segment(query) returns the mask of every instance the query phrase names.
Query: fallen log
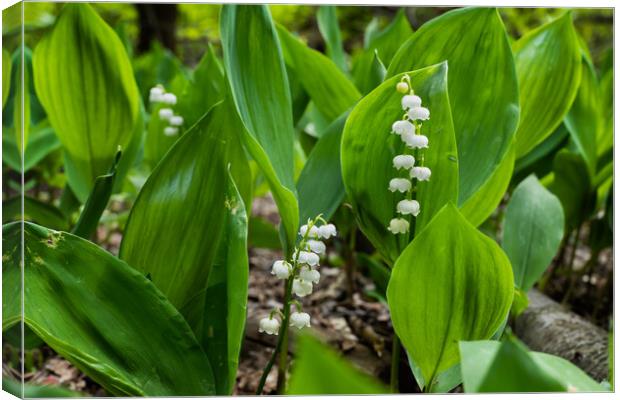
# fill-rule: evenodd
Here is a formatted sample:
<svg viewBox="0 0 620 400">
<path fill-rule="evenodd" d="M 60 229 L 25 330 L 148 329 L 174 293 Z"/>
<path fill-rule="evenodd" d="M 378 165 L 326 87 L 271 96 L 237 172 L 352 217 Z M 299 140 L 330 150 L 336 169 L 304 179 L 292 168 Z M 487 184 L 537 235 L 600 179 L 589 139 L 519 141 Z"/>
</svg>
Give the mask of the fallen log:
<svg viewBox="0 0 620 400">
<path fill-rule="evenodd" d="M 542 293 L 534 289 L 529 292 L 529 306 L 515 321 L 515 334 L 532 350 L 552 354 L 567 359 L 582 369 L 598 382 L 608 378 L 608 333 L 604 330 L 565 308 Z"/>
</svg>

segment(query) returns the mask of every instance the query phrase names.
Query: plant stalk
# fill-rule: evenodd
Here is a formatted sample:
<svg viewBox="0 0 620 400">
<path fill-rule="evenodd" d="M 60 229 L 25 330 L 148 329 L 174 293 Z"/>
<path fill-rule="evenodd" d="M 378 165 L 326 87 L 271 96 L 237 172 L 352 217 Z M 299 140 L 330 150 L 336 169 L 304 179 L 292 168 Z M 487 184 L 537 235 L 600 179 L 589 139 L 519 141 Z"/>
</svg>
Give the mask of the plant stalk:
<svg viewBox="0 0 620 400">
<path fill-rule="evenodd" d="M 401 357 L 401 345 L 398 337 L 395 332 L 393 336 L 392 353 L 391 365 L 390 380 L 390 385 L 391 393 L 399 393 L 399 369 Z"/>
</svg>

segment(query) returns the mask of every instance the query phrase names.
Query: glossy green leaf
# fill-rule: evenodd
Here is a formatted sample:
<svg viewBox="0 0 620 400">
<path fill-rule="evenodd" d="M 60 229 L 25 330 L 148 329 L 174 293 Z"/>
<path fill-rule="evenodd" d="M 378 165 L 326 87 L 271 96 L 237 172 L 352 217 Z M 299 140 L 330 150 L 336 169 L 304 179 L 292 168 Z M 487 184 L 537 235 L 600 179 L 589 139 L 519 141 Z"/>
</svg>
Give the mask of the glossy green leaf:
<svg viewBox="0 0 620 400">
<path fill-rule="evenodd" d="M 276 249 L 280 249 L 280 242 L 278 230 L 276 228 L 273 224 L 261 218 L 252 216 L 249 221 L 248 243 L 249 247 Z"/>
<path fill-rule="evenodd" d="M 52 152 L 59 149 L 61 145 L 57 137 L 47 121 L 45 120 L 31 127 L 27 145 L 25 149 L 25 154 L 23 162 L 25 171 L 31 170 L 48 155 Z M 20 154 L 14 136 L 10 130 L 3 127 L 2 160 L 15 171 L 21 171 L 22 163 Z"/>
<path fill-rule="evenodd" d="M 505 212 L 502 247 L 511 261 L 515 278 L 515 285 L 524 291 L 529 291 L 542 275 L 556 254 L 564 235 L 564 216 L 562 206 L 558 198 L 543 187 L 535 176 L 531 175 L 519 184 L 513 193 Z"/>
<path fill-rule="evenodd" d="M 413 32 L 403 9 L 399 9 L 393 21 L 383 30 L 373 29 L 378 23 L 375 18 L 369 25 L 369 29 L 373 32 L 367 32 L 365 43 L 365 50 L 355 58 L 353 68 L 353 78 L 356 85 L 362 93 L 366 94 L 376 87 L 384 80 L 386 72 L 384 64 L 389 64 L 396 52 L 403 42 L 407 40 Z"/>
<path fill-rule="evenodd" d="M 61 386 L 41 385 L 26 384 L 22 386 L 22 382 L 16 381 L 3 377 L 2 382 L 2 389 L 11 394 L 20 398 L 45 398 L 49 397 L 53 398 L 76 397 L 84 397 L 84 394 L 76 391 L 73 391 Z"/>
<path fill-rule="evenodd" d="M 568 232 L 577 227 L 591 212 L 594 205 L 595 201 L 591 192 L 591 183 L 586 163 L 579 154 L 572 153 L 567 150 L 562 150 L 554 157 L 553 168 L 553 179 L 547 188 L 561 201 L 564 212 L 564 219 Z"/>
<path fill-rule="evenodd" d="M 181 137 L 156 167 L 142 188 L 133 206 L 126 226 L 119 256 L 135 268 L 150 276 L 153 282 L 178 309 L 182 310 L 192 298 L 205 289 L 224 220 L 224 209 L 225 193 L 222 189 L 226 184 L 227 178 L 224 140 L 230 137 L 225 108 L 218 104 Z M 200 205 L 188 213 L 188 204 Z M 183 251 L 179 252 L 179 243 L 183 243 Z"/>
<path fill-rule="evenodd" d="M 285 60 L 295 72 L 297 77 L 317 108 L 328 121 L 332 121 L 350 108 L 361 96 L 356 87 L 338 67 L 330 59 L 319 52 L 308 47 L 278 24 L 278 33 L 284 50 Z"/>
<path fill-rule="evenodd" d="M 292 251 L 297 235 L 297 226 L 299 218 L 293 174 L 293 149 L 294 135 L 291 100 L 282 52 L 276 31 L 267 6 L 234 5 L 230 4 L 222 7 L 220 15 L 220 29 L 224 58 L 224 64 L 235 105 L 244 126 L 242 141 L 245 147 L 259 166 L 268 182 L 280 213 L 284 230 L 286 247 Z"/>
<path fill-rule="evenodd" d="M 347 66 L 345 53 L 343 48 L 342 41 L 337 14 L 337 7 L 335 6 L 323 5 L 318 7 L 317 16 L 316 15 L 319 30 L 325 41 L 326 45 L 326 53 L 341 70 L 346 73 L 348 69 Z"/>
<path fill-rule="evenodd" d="M 345 191 L 342 179 L 340 156 L 340 146 L 344 125 L 349 114 L 345 112 L 330 125 L 311 151 L 297 182 L 297 188 L 299 196 L 300 218 L 300 224 L 304 224 L 309 218 L 313 218 L 320 214 L 327 220 L 329 220 L 344 198 Z"/>
<path fill-rule="evenodd" d="M 591 174 L 594 175 L 596 171 L 597 153 L 597 138 L 601 136 L 598 131 L 602 129 L 602 105 L 598 81 L 594 67 L 584 54 L 581 63 L 581 82 L 575 99 L 569 111 L 564 118 L 564 123 L 571 136 L 572 140 L 585 160 Z"/>
<path fill-rule="evenodd" d="M 581 77 L 581 54 L 570 12 L 561 17 L 526 34 L 513 45 L 519 85 L 519 92 L 521 107 L 520 124 L 517 132 L 516 153 L 517 158 L 521 158 L 552 133 L 569 110 L 577 93 Z"/>
<path fill-rule="evenodd" d="M 599 156 L 603 154 L 613 147 L 614 129 L 614 79 L 613 68 L 605 73 L 601 78 L 599 84 L 599 90 L 601 97 L 601 109 L 602 125 L 597 138 L 597 153 Z"/>
<path fill-rule="evenodd" d="M 548 354 L 528 351 L 522 344 L 511 339 L 502 342 L 488 341 L 459 342 L 463 366 L 462 370 L 465 392 L 564 392 L 569 389 L 580 392 L 594 392 L 603 391 L 602 387 L 584 372 L 570 362 L 559 357 Z"/>
<path fill-rule="evenodd" d="M 397 171 L 393 166 L 393 156 L 405 153 L 405 146 L 399 136 L 390 133 L 393 122 L 402 118 L 401 94 L 394 89 L 402 74 L 386 81 L 359 102 L 354 108 L 347 120 L 343 134 L 341 154 L 343 179 L 345 188 L 362 231 L 390 264 L 394 262 L 409 241 L 409 235 L 395 236 L 387 230 L 390 220 L 396 216 L 396 204 L 405 197 L 400 192 L 393 193 L 388 190 L 390 180 L 398 176 L 405 177 L 407 171 Z M 431 118 L 423 124 L 421 132 L 429 138 L 429 148 L 424 150 L 424 164 L 433 171 L 430 181 L 417 184 L 417 199 L 421 205 L 421 212 L 415 220 L 416 231 L 421 230 L 447 202 L 456 201 L 458 180 L 457 153 L 448 94 L 447 64 L 444 63 L 408 73 L 414 90 L 431 113 Z"/>
<path fill-rule="evenodd" d="M 6 49 L 2 48 L 2 107 L 4 107 L 9 94 L 11 83 L 10 76 L 11 78 L 11 68 L 12 66 L 10 53 Z"/>
<path fill-rule="evenodd" d="M 389 394 L 389 389 L 383 386 L 372 377 L 363 373 L 341 357 L 328 347 L 317 340 L 307 335 L 299 337 L 296 357 L 287 394 L 292 395 L 327 395 L 378 394 Z"/>
<path fill-rule="evenodd" d="M 460 364 L 455 364 L 455 365 L 440 373 L 435 377 L 430 388 L 430 393 L 448 393 L 457 386 L 462 383 Z M 423 376 L 422 370 L 416 365 L 415 361 L 407 354 L 409 365 L 412 373 L 419 387 L 423 389 L 427 386 Z"/>
<path fill-rule="evenodd" d="M 568 132 L 564 124 L 560 124 L 556 130 L 542 142 L 539 144 L 526 155 L 515 162 L 515 178 L 519 177 L 523 178 L 536 170 L 538 176 L 544 176 L 550 171 L 553 158 L 555 153 L 566 144 L 566 139 L 568 136 Z M 547 164 L 549 170 L 542 173 L 538 174 L 539 168 L 543 165 L 547 168 Z"/>
<path fill-rule="evenodd" d="M 432 382 L 436 376 L 459 362 L 458 342 L 462 340 L 477 340 L 490 338 L 504 321 L 511 305 L 513 294 L 513 276 L 509 260 L 494 241 L 477 230 L 461 215 L 453 204 L 448 204 L 440 211 L 426 228 L 419 233 L 398 259 L 393 269 L 387 291 L 387 297 L 394 329 L 410 356 L 421 370 L 425 382 Z"/>
<path fill-rule="evenodd" d="M 13 53 L 13 64 L 15 64 L 13 71 L 12 82 L 11 86 L 14 88 L 13 105 L 13 129 L 15 136 L 15 142 L 21 156 L 26 146 L 21 144 L 28 144 L 31 121 L 31 109 L 30 102 L 31 96 L 30 89 L 32 77 L 32 58 L 31 51 L 25 47 L 23 53 L 21 47 Z"/>
<path fill-rule="evenodd" d="M 447 60 L 449 67 L 448 85 L 459 157 L 459 193 L 458 206 L 462 205 L 471 197 L 490 179 L 509 150 L 519 121 L 519 102 L 517 80 L 512 54 L 505 29 L 497 10 L 493 8 L 464 8 L 451 11 L 426 23 L 401 47 L 388 68 L 388 77 L 400 72 L 423 67 Z"/>
<path fill-rule="evenodd" d="M 508 188 L 512 177 L 515 164 L 515 149 L 513 144 L 504 158 L 493 173 L 493 175 L 477 190 L 478 191 L 462 204 L 460 208 L 461 213 L 475 226 L 480 226 L 490 216 L 500 203 Z"/>
<path fill-rule="evenodd" d="M 7 200 L 2 203 L 2 223 L 5 224 L 9 222 L 22 220 L 34 222 L 43 225 L 52 229 L 63 230 L 68 230 L 69 226 L 68 221 L 59 209 L 50 204 L 42 202 L 34 198 L 27 196 L 23 196 L 23 213 L 22 210 L 22 200 L 20 195 Z"/>
<path fill-rule="evenodd" d="M 24 255 L 25 323 L 52 348 L 112 394 L 123 396 L 213 395 L 215 391 L 210 364 L 189 327 L 179 313 L 144 275 L 92 243 L 68 233 L 52 231 L 26 222 L 23 233 L 25 242 Z M 3 226 L 3 331 L 21 319 L 19 294 L 21 276 L 20 263 L 21 223 L 16 223 Z"/>
<path fill-rule="evenodd" d="M 124 150 L 128 147 L 133 138 L 139 111 L 139 96 L 131 66 L 123 46 L 116 34 L 96 13 L 89 4 L 65 4 L 52 31 L 40 41 L 34 52 L 34 79 L 37 94 L 47 113 L 51 124 L 65 149 L 67 161 L 67 174 L 71 187 L 81 201 L 85 201 L 97 176 L 104 174 L 111 164 L 119 146 Z M 125 157 L 129 157 L 129 152 L 125 152 Z"/>
<path fill-rule="evenodd" d="M 232 176 L 229 176 L 226 200 L 226 214 L 223 234 L 220 240 L 217 255 L 208 279 L 205 301 L 203 325 L 200 340 L 213 367 L 216 384 L 216 394 L 221 395 L 231 395 L 235 382 L 241 346 L 243 340 L 245 327 L 249 269 L 247 247 L 248 222 L 243 201 L 232 180 Z"/>
<path fill-rule="evenodd" d="M 78 220 L 71 233 L 82 238 L 89 239 L 95 232 L 102 214 L 107 205 L 112 192 L 117 170 L 117 164 L 123 152 L 118 151 L 111 167 L 107 174 L 100 176 L 96 179 L 91 193 L 86 202 Z"/>
</svg>

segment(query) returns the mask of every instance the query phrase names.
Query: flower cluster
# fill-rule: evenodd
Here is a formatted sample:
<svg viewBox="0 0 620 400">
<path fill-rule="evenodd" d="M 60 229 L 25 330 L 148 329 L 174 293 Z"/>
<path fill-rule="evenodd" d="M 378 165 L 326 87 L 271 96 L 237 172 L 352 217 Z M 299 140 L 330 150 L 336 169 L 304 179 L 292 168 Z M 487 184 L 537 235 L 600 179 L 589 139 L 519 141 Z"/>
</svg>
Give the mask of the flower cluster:
<svg viewBox="0 0 620 400">
<path fill-rule="evenodd" d="M 169 107 L 176 105 L 177 99 L 173 93 L 166 93 L 164 89 L 160 84 L 150 89 L 149 100 L 151 104 L 163 104 L 164 106 L 157 111 L 160 119 L 168 122 L 169 125 L 164 128 L 164 134 L 167 136 L 174 136 L 178 134 L 180 125 L 181 127 L 184 121 L 182 116 L 175 115 L 173 109 Z"/>
<path fill-rule="evenodd" d="M 271 274 L 276 276 L 276 278 L 286 280 L 293 294 L 302 298 L 312 293 L 314 284 L 318 284 L 321 275 L 318 270 L 320 259 L 326 252 L 326 245 L 321 239 L 329 239 L 337 234 L 335 225 L 328 223 L 319 216 L 301 227 L 299 233 L 301 237 L 298 246 L 293 253 L 293 258 L 290 262 L 286 260 L 278 260 L 273 263 Z M 259 321 L 259 332 L 278 335 L 281 323 L 274 315 L 278 314 L 284 319 L 283 312 L 274 308 L 268 316 Z M 301 303 L 295 299 L 289 303 L 296 305 L 296 311 L 290 314 L 290 325 L 299 329 L 310 326 L 310 315 L 302 311 Z M 320 227 L 315 224 L 319 221 L 323 223 Z M 290 304 L 285 304 L 284 307 L 290 307 Z"/>
<path fill-rule="evenodd" d="M 405 112 L 403 118 L 393 123 L 391 133 L 399 136 L 406 146 L 405 152 L 411 152 L 415 154 L 404 154 L 396 155 L 393 159 L 393 167 L 398 171 L 404 170 L 407 177 L 396 177 L 390 180 L 388 189 L 392 192 L 406 193 L 406 198 L 397 203 L 396 210 L 401 216 L 391 219 L 388 229 L 392 234 L 403 234 L 409 231 L 409 221 L 402 216 L 410 215 L 416 217 L 420 211 L 420 205 L 418 201 L 412 198 L 413 188 L 412 180 L 425 181 L 430 180 L 431 170 L 423 166 L 424 158 L 423 149 L 428 148 L 429 142 L 428 138 L 420 133 L 422 121 L 430 119 L 430 112 L 427 108 L 423 107 L 421 98 L 415 94 L 410 84 L 410 78 L 406 73 L 396 87 L 397 92 L 404 94 L 401 100 L 402 108 Z"/>
</svg>

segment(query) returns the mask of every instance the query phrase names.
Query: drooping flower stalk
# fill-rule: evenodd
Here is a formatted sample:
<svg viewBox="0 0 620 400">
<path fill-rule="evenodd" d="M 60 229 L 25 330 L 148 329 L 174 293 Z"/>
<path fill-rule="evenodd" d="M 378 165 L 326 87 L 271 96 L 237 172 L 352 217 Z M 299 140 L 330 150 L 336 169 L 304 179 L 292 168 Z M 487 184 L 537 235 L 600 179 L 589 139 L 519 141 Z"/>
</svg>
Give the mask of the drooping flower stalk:
<svg viewBox="0 0 620 400">
<path fill-rule="evenodd" d="M 301 227 L 299 232 L 300 238 L 291 260 L 278 260 L 273 263 L 271 274 L 280 279 L 286 279 L 285 292 L 282 310 L 276 309 L 272 310 L 269 315 L 261 319 L 259 323 L 259 332 L 270 334 L 279 335 L 275 350 L 264 370 L 258 385 L 257 394 L 261 394 L 267 377 L 275 362 L 277 355 L 280 354 L 280 361 L 278 369 L 278 390 L 282 391 L 287 370 L 288 340 L 288 329 L 290 325 L 298 329 L 310 327 L 311 318 L 309 314 L 302 311 L 302 306 L 300 301 L 291 299 L 293 295 L 302 298 L 312 293 L 314 284 L 318 284 L 320 277 L 318 269 L 321 255 L 325 254 L 326 246 L 320 239 L 328 239 L 336 235 L 336 226 L 328 223 L 320 215 Z M 291 306 L 295 306 L 296 311 L 291 314 Z M 277 319 L 276 314 L 281 318 L 281 322 Z M 316 225 L 320 222 L 321 226 Z"/>
</svg>

